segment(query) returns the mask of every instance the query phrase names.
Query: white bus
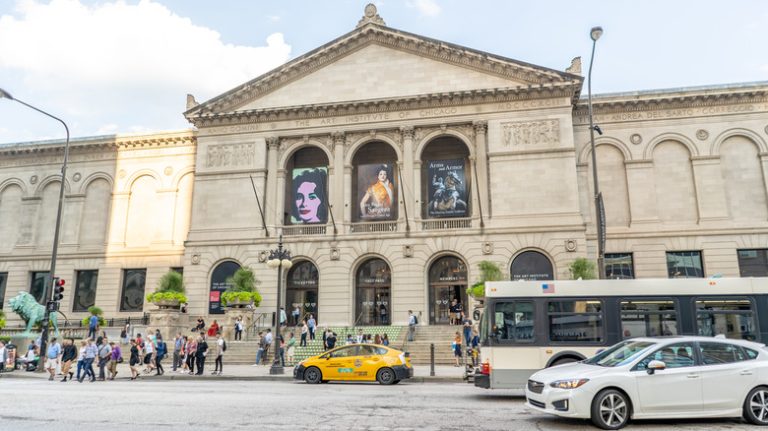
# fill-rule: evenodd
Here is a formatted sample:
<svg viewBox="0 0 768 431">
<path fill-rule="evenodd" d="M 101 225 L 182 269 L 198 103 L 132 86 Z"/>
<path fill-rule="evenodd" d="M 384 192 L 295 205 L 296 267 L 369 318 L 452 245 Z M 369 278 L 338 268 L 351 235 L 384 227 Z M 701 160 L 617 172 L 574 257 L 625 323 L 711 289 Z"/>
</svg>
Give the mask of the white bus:
<svg viewBox="0 0 768 431">
<path fill-rule="evenodd" d="M 666 279 L 487 282 L 484 308 L 480 324 L 480 365 L 474 375 L 475 386 L 489 389 L 523 389 L 531 373 L 546 367 L 583 360 L 604 348 L 630 337 L 689 335 L 713 336 L 721 334 L 729 338 L 768 342 L 768 278 L 697 278 L 693 279 Z"/>
</svg>

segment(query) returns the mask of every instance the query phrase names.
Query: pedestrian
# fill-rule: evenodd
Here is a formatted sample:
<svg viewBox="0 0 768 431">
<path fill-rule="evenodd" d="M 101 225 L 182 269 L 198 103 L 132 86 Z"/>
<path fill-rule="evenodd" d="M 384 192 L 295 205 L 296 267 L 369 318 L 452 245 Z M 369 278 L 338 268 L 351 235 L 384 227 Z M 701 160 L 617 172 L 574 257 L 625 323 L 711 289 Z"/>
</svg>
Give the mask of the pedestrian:
<svg viewBox="0 0 768 431">
<path fill-rule="evenodd" d="M 89 317 L 88 322 L 88 338 L 95 339 L 98 328 L 98 316 L 93 314 Z"/>
<path fill-rule="evenodd" d="M 155 352 L 155 357 L 156 375 L 160 375 L 164 374 L 164 369 L 162 365 L 162 361 L 167 354 L 167 344 L 162 340 L 162 336 L 157 340 L 157 344 Z"/>
<path fill-rule="evenodd" d="M 289 337 L 287 343 L 287 359 L 290 366 L 294 363 L 295 347 L 296 342 L 295 337 L 293 332 L 289 332 Z"/>
<path fill-rule="evenodd" d="M 300 336 L 301 337 L 300 342 L 300 346 L 305 347 L 307 346 L 307 336 L 309 332 L 309 329 L 306 318 L 302 323 L 301 331 Z"/>
<path fill-rule="evenodd" d="M 237 340 L 242 340 L 242 333 L 244 328 L 243 327 L 242 317 L 238 316 L 235 323 L 235 334 L 234 338 L 237 342 Z"/>
<path fill-rule="evenodd" d="M 148 374 L 152 372 L 155 368 L 156 352 L 156 347 L 153 341 L 151 336 L 148 336 L 144 343 L 144 357 L 143 361 L 146 366 L 144 370 L 144 374 Z"/>
<path fill-rule="evenodd" d="M 327 327 L 323 329 L 322 334 L 323 350 L 328 350 L 327 341 L 328 332 L 329 332 L 328 328 Z"/>
<path fill-rule="evenodd" d="M 258 344 L 258 348 L 256 356 L 255 364 L 252 366 L 258 366 L 261 360 L 264 355 L 265 348 L 264 345 L 265 340 L 263 335 L 263 331 L 259 331 L 258 335 L 259 339 Z"/>
<path fill-rule="evenodd" d="M 129 366 L 131 371 L 131 380 L 134 380 L 139 377 L 139 367 L 142 361 L 140 359 L 139 346 L 136 339 L 131 339 L 130 342 L 131 347 L 130 352 Z"/>
<path fill-rule="evenodd" d="M 271 329 L 267 329 L 266 332 L 264 339 L 264 346 L 263 361 L 265 365 L 267 364 L 267 360 L 270 348 L 273 341 L 273 334 L 271 333 Z"/>
<path fill-rule="evenodd" d="M 346 340 L 345 344 L 347 345 L 354 344 L 355 341 L 351 333 L 347 333 L 346 338 Z"/>
<path fill-rule="evenodd" d="M 81 376 L 81 372 L 84 372 L 84 364 L 85 350 L 87 345 L 87 341 L 81 341 L 80 346 L 78 350 L 76 378 L 79 382 Z M 71 377 L 70 380 L 71 382 Z"/>
<path fill-rule="evenodd" d="M 457 331 L 455 334 L 452 344 L 452 349 L 454 353 L 455 363 L 455 367 L 460 367 L 460 360 L 462 353 L 462 342 L 460 333 Z"/>
<path fill-rule="evenodd" d="M 292 312 L 293 322 L 293 326 L 298 326 L 300 321 L 300 315 L 301 313 L 300 308 L 298 304 L 296 304 L 294 309 Z"/>
<path fill-rule="evenodd" d="M 142 334 L 140 333 L 138 333 L 136 338 L 137 346 L 139 347 L 140 351 L 144 348 L 144 341 L 142 338 Z"/>
<path fill-rule="evenodd" d="M 471 342 L 472 356 L 472 360 L 473 366 L 477 366 L 477 361 L 479 353 L 479 348 L 480 342 L 479 335 L 477 329 L 473 329 L 472 332 Z"/>
<path fill-rule="evenodd" d="M 360 344 L 364 343 L 365 339 L 362 328 L 361 330 L 360 328 L 356 337 L 356 343 Z"/>
<path fill-rule="evenodd" d="M 73 374 L 70 370 L 73 362 L 77 359 L 78 353 L 73 338 L 68 339 L 64 340 L 61 359 L 61 370 L 64 377 L 61 381 L 65 382 L 69 379 L 71 382 Z"/>
<path fill-rule="evenodd" d="M 215 361 L 215 369 L 212 373 L 212 375 L 221 375 L 223 371 L 223 356 L 226 349 L 226 343 L 221 334 L 217 334 L 217 355 Z"/>
<path fill-rule="evenodd" d="M 457 300 L 454 298 L 451 302 L 450 306 L 449 307 L 449 324 L 452 325 L 458 324 L 455 317 L 457 313 L 458 308 L 457 305 Z"/>
<path fill-rule="evenodd" d="M 159 329 L 156 329 L 155 334 L 155 341 L 156 343 L 162 340 L 163 338 L 161 333 Z"/>
<path fill-rule="evenodd" d="M 465 317 L 463 321 L 463 330 L 464 340 L 467 346 L 471 346 L 472 321 L 467 317 Z"/>
<path fill-rule="evenodd" d="M 106 377 L 105 372 L 105 368 L 108 364 L 111 358 L 111 349 L 108 342 L 105 338 L 100 337 L 97 339 L 98 357 L 99 376 L 98 379 L 100 381 L 105 381 Z"/>
<path fill-rule="evenodd" d="M 50 374 L 48 381 L 53 381 L 55 376 L 56 371 L 59 364 L 59 359 L 62 352 L 61 346 L 54 337 L 49 344 L 48 347 L 44 369 L 45 368 Z"/>
<path fill-rule="evenodd" d="M 197 362 L 197 370 L 196 375 L 203 375 L 206 356 L 207 356 L 208 345 L 203 336 L 199 336 L 197 342 L 196 358 Z"/>
<path fill-rule="evenodd" d="M 407 341 L 412 342 L 410 341 L 414 341 L 415 335 L 415 331 L 418 320 L 412 310 L 408 310 L 408 330 Z"/>
<path fill-rule="evenodd" d="M 130 323 L 126 323 L 124 327 L 122 329 L 120 335 L 121 340 L 122 344 L 128 344 L 129 339 Z"/>
<path fill-rule="evenodd" d="M 307 321 L 308 326 L 309 330 L 309 334 L 310 340 L 315 340 L 315 336 L 316 326 L 317 326 L 316 321 L 313 315 L 309 313 L 309 317 Z"/>
<path fill-rule="evenodd" d="M 214 337 L 218 334 L 219 330 L 219 326 L 217 320 L 214 320 L 207 332 L 207 336 L 210 337 Z"/>
<path fill-rule="evenodd" d="M 8 354 L 8 350 L 6 347 L 5 341 L 1 340 L 0 341 L 0 373 L 4 372 L 5 368 L 5 364 L 8 360 L 9 352 Z M 65 380 L 66 382 L 66 376 L 65 378 L 64 382 Z"/>
<path fill-rule="evenodd" d="M 278 335 L 279 354 L 278 354 L 281 366 L 285 367 L 285 340 L 282 334 Z M 277 362 L 277 358 L 276 357 L 275 363 Z"/>
<path fill-rule="evenodd" d="M 110 340 L 109 344 L 111 348 L 111 352 L 110 359 L 108 367 L 109 375 L 108 380 L 114 380 L 118 372 L 117 367 L 118 363 L 122 362 L 122 354 L 121 349 L 119 344 L 111 341 Z"/>
<path fill-rule="evenodd" d="M 88 339 L 84 354 L 84 361 L 83 365 L 84 373 L 78 380 L 81 384 L 86 377 L 90 376 L 90 381 L 93 382 L 96 380 L 95 372 L 93 368 L 93 364 L 96 359 L 98 355 L 98 350 L 93 339 Z"/>
<path fill-rule="evenodd" d="M 385 346 L 389 346 L 390 342 L 389 341 L 388 336 L 386 333 L 382 335 L 382 337 L 381 344 Z"/>
<path fill-rule="evenodd" d="M 329 334 L 326 338 L 327 346 L 328 346 L 328 350 L 334 349 L 336 345 L 337 337 L 335 333 L 329 330 Z"/>
<path fill-rule="evenodd" d="M 196 361 L 197 341 L 194 336 L 188 337 L 187 350 L 187 359 L 186 366 L 190 375 L 192 375 L 194 372 Z"/>
</svg>

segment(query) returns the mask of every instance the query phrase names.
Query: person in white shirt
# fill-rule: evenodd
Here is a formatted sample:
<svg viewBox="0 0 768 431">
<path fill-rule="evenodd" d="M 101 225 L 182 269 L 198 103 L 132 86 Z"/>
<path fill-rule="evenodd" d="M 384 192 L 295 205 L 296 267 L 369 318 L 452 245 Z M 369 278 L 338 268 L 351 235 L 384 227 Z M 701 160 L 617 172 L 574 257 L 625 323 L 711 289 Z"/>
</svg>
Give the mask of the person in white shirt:
<svg viewBox="0 0 768 431">
<path fill-rule="evenodd" d="M 223 371 L 223 355 L 225 351 L 226 347 L 225 341 L 220 333 L 217 336 L 217 343 L 216 341 L 217 349 L 217 355 L 215 361 L 215 369 L 212 373 L 212 375 L 221 375 Z"/>
<path fill-rule="evenodd" d="M 155 346 L 153 340 L 150 335 L 145 342 L 144 348 L 145 354 L 144 361 L 147 366 L 144 370 L 144 373 L 147 374 L 151 373 L 155 368 L 154 364 L 155 358 Z"/>
<path fill-rule="evenodd" d="M 6 346 L 4 341 L 0 340 L 0 372 L 3 372 L 5 368 L 5 364 L 7 360 L 8 353 L 7 352 Z"/>
</svg>

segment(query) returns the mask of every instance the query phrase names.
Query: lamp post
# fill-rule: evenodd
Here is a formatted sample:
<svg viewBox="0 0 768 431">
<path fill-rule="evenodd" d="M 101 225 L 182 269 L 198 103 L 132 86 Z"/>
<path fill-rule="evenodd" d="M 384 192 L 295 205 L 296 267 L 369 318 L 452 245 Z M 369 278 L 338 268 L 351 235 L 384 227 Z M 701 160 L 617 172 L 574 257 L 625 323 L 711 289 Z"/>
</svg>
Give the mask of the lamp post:
<svg viewBox="0 0 768 431">
<path fill-rule="evenodd" d="M 284 369 L 281 362 L 280 355 L 280 326 L 281 314 L 282 272 L 283 268 L 288 269 L 292 266 L 291 255 L 289 250 L 283 248 L 282 232 L 279 232 L 278 248 L 270 251 L 267 263 L 269 267 L 277 269 L 277 293 L 274 338 L 274 360 L 270 369 L 270 375 L 284 374 Z"/>
<path fill-rule="evenodd" d="M 42 324 L 41 343 L 40 350 L 41 364 L 46 354 L 46 348 L 48 333 L 48 329 L 51 307 L 54 302 L 50 299 L 53 292 L 51 287 L 55 272 L 58 248 L 64 196 L 66 171 L 67 167 L 69 146 L 70 134 L 67 124 L 61 119 L 33 106 L 11 96 L 11 94 L 0 88 L 0 99 L 5 98 L 14 101 L 56 120 L 64 126 L 66 133 L 66 138 L 64 150 L 64 157 L 61 172 L 61 177 L 57 211 L 49 275 L 46 280 L 43 295 L 45 303 L 45 309 Z M 43 367 L 39 367 L 39 371 L 44 371 Z"/>
<path fill-rule="evenodd" d="M 596 219 L 597 241 L 597 256 L 598 278 L 601 279 L 605 278 L 605 264 L 604 260 L 606 236 L 605 231 L 605 211 L 602 196 L 599 190 L 596 155 L 594 134 L 596 130 L 602 136 L 602 131 L 598 126 L 593 124 L 593 114 L 591 84 L 592 69 L 596 44 L 597 40 L 603 35 L 603 28 L 598 26 L 592 28 L 590 32 L 590 36 L 593 42 L 588 73 L 588 110 L 592 165 L 592 170 Z"/>
</svg>

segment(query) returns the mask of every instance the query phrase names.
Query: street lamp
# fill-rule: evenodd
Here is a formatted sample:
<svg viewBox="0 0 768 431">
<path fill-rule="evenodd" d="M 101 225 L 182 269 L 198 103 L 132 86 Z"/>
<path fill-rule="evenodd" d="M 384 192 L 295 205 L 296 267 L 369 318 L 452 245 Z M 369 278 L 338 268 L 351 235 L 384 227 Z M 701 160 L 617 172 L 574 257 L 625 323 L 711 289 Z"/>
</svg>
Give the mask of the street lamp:
<svg viewBox="0 0 768 431">
<path fill-rule="evenodd" d="M 283 268 L 288 269 L 292 266 L 290 251 L 283 248 L 282 233 L 279 233 L 278 248 L 270 251 L 267 263 L 269 267 L 277 269 L 277 293 L 274 338 L 274 360 L 270 370 L 270 375 L 284 374 L 284 369 L 282 365 L 279 353 L 280 353 L 281 295 L 281 288 L 282 272 Z"/>
<path fill-rule="evenodd" d="M 63 204 L 65 187 L 65 181 L 68 157 L 70 134 L 67 124 L 61 119 L 33 106 L 11 96 L 11 94 L 0 88 L 0 99 L 4 98 L 14 101 L 45 115 L 58 121 L 64 126 L 66 133 L 66 140 L 64 150 L 64 158 L 61 170 L 61 177 L 56 220 L 50 268 L 49 275 L 46 280 L 43 295 L 44 300 L 46 303 L 42 324 L 41 342 L 40 351 L 41 361 L 43 360 L 46 350 L 50 312 L 58 309 L 55 305 L 56 301 L 51 301 L 51 295 L 53 291 L 52 287 L 57 258 Z M 42 367 L 39 367 L 39 371 L 44 371 Z"/>
<path fill-rule="evenodd" d="M 605 264 L 604 260 L 606 236 L 605 231 L 605 213 L 603 199 L 599 190 L 596 155 L 594 134 L 596 130 L 602 136 L 602 131 L 599 126 L 593 124 L 593 116 L 591 84 L 592 69 L 596 44 L 597 40 L 603 35 L 603 28 L 598 26 L 592 28 L 590 32 L 590 36 L 593 42 L 588 73 L 588 109 L 592 164 L 592 169 L 594 192 L 597 238 L 597 256 L 598 278 L 602 279 L 605 278 Z"/>
</svg>

